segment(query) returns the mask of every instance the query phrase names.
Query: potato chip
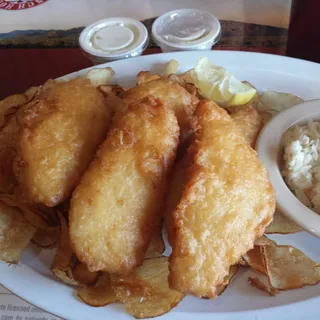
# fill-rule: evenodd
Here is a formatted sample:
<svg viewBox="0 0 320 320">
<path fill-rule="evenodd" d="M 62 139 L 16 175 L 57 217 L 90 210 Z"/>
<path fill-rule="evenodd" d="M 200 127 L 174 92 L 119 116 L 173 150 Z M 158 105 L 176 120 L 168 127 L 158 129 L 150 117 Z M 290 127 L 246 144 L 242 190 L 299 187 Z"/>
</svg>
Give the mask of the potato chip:
<svg viewBox="0 0 320 320">
<path fill-rule="evenodd" d="M 185 83 L 189 83 L 193 84 L 194 82 L 193 76 L 194 72 L 193 74 L 193 69 L 191 69 L 181 74 L 177 75 L 180 81 L 183 81 Z"/>
<path fill-rule="evenodd" d="M 149 259 L 145 260 L 143 265 L 135 270 L 133 274 L 122 276 L 111 275 L 111 280 L 116 296 L 126 305 L 126 309 L 130 314 L 136 318 L 148 318 L 162 315 L 168 312 L 178 304 L 183 299 L 184 295 L 181 293 L 170 289 L 168 283 L 168 257 L 158 257 L 160 258 Z"/>
<path fill-rule="evenodd" d="M 0 201 L 2 201 L 8 205 L 9 206 L 19 208 L 22 212 L 24 216 L 25 219 L 32 225 L 36 228 L 42 230 L 47 230 L 50 226 L 46 220 L 47 219 L 44 219 L 42 215 L 36 208 L 22 203 L 12 195 L 8 194 L 0 194 Z"/>
<path fill-rule="evenodd" d="M 111 286 L 110 278 L 108 274 L 104 273 L 99 279 L 98 283 L 94 287 L 82 288 L 77 291 L 78 297 L 87 304 L 94 307 L 101 307 L 119 301 L 115 294 Z"/>
<path fill-rule="evenodd" d="M 60 279 L 63 283 L 70 285 L 77 286 L 78 284 L 72 277 L 72 270 L 69 268 L 68 268 L 64 270 L 57 268 L 52 268 L 51 270 L 56 277 Z"/>
<path fill-rule="evenodd" d="M 138 85 L 155 80 L 160 79 L 161 77 L 160 75 L 151 73 L 150 71 L 142 71 L 138 73 L 137 78 L 137 85 Z"/>
<path fill-rule="evenodd" d="M 257 238 L 254 243 L 254 246 L 259 246 L 272 245 L 277 244 L 274 241 L 265 236 L 260 236 L 262 237 Z"/>
<path fill-rule="evenodd" d="M 44 220 L 48 223 L 50 227 L 53 227 L 60 226 L 60 220 L 59 220 L 57 212 L 59 211 L 58 208 L 59 207 L 48 207 L 44 205 L 39 203 L 40 204 L 29 205 L 27 206 L 31 209 L 35 211 L 40 215 L 42 216 Z"/>
<path fill-rule="evenodd" d="M 144 297 L 134 296 L 128 297 L 124 302 L 126 307 L 126 311 L 131 315 L 137 319 L 142 319 L 156 317 L 164 314 L 172 310 L 182 299 L 182 298 L 177 295 L 173 297 L 169 295 L 170 296 L 156 294 L 152 294 Z"/>
<path fill-rule="evenodd" d="M 248 106 L 252 106 L 254 108 L 260 113 L 259 108 L 261 105 L 260 97 L 258 93 L 250 100 L 250 101 L 243 105 L 243 107 Z M 244 83 L 248 84 L 248 85 L 257 90 L 254 86 L 249 83 L 245 81 L 244 82 Z M 229 112 L 231 109 L 232 108 L 228 108 Z"/>
<path fill-rule="evenodd" d="M 165 249 L 164 240 L 163 242 L 161 226 L 157 225 L 154 227 L 154 231 L 151 237 L 151 240 L 147 251 L 145 255 L 145 259 L 160 257 L 164 251 Z"/>
<path fill-rule="evenodd" d="M 41 248 L 46 249 L 51 249 L 57 247 L 59 241 L 60 235 L 60 227 L 56 226 L 58 227 L 48 227 L 50 228 L 44 230 L 38 229 L 32 239 L 32 242 Z"/>
<path fill-rule="evenodd" d="M 59 217 L 61 224 L 61 233 L 57 250 L 53 262 L 51 266 L 51 270 L 59 279 L 68 284 L 75 285 L 79 284 L 74 280 L 72 274 L 72 270 L 76 262 L 76 258 L 73 253 L 70 242 L 69 235 L 69 231 L 66 219 L 65 219 L 61 213 L 59 213 Z"/>
<path fill-rule="evenodd" d="M 73 252 L 70 242 L 68 225 L 66 219 L 61 212 L 58 212 L 59 217 L 61 225 L 61 232 L 57 250 L 53 262 L 51 266 L 51 271 L 61 280 L 65 283 L 72 285 L 79 286 L 89 286 L 94 284 L 98 280 L 99 274 L 98 272 L 90 272 L 85 265 L 79 262 Z"/>
<path fill-rule="evenodd" d="M 266 91 L 259 95 L 259 101 L 256 105 L 257 110 L 263 115 L 265 123 L 278 113 L 288 108 L 303 102 L 303 101 L 300 97 L 287 93 L 274 92 L 270 91 Z"/>
<path fill-rule="evenodd" d="M 263 246 L 269 245 L 273 245 L 276 243 L 275 242 L 268 238 L 264 236 L 263 236 L 256 239 L 254 244 L 254 248 L 250 250 L 242 257 L 243 259 L 247 264 L 249 266 L 254 270 L 259 272 L 263 274 L 266 274 L 265 261 L 264 262 Z"/>
<path fill-rule="evenodd" d="M 8 205 L 1 201 L 0 202 L 0 259 L 9 263 L 18 263 L 21 255 L 30 242 L 36 231 L 36 229 L 26 220 L 21 212 L 18 208 L 8 206 Z"/>
<path fill-rule="evenodd" d="M 168 285 L 167 278 L 164 285 L 161 281 L 165 278 L 165 274 L 169 273 L 168 272 L 168 257 L 159 257 L 157 258 L 145 259 L 143 265 L 137 268 L 133 273 L 117 275 L 117 274 L 110 274 L 111 281 L 113 286 L 118 286 L 118 285 L 127 287 L 129 289 L 139 287 L 143 287 L 143 292 L 152 292 L 150 291 L 159 292 L 166 292 Z"/>
<path fill-rule="evenodd" d="M 274 288 L 280 290 L 288 290 L 302 287 L 306 285 L 314 285 L 320 282 L 320 265 L 309 258 L 301 251 L 291 246 L 286 246 L 268 245 L 263 247 L 263 251 L 266 270 L 270 285 Z"/>
<path fill-rule="evenodd" d="M 226 276 L 225 276 L 223 284 L 219 285 L 216 289 L 216 293 L 217 295 L 221 295 L 226 289 L 233 278 L 238 271 L 239 269 L 239 265 L 233 265 L 230 267 L 229 274 Z"/>
<path fill-rule="evenodd" d="M 243 258 L 252 269 L 259 272 L 263 274 L 266 274 L 265 264 L 264 261 L 264 257 L 262 251 L 262 247 L 260 246 L 255 246 L 254 249 L 251 250 L 246 253 L 247 254 L 243 256 Z"/>
<path fill-rule="evenodd" d="M 172 59 L 166 64 L 164 72 L 164 76 L 167 76 L 172 74 L 176 74 L 176 73 L 178 70 L 180 66 L 180 65 L 176 60 Z"/>
<path fill-rule="evenodd" d="M 271 296 L 275 296 L 279 291 L 261 281 L 259 278 L 255 277 L 248 277 L 248 280 L 251 285 L 252 286 L 257 288 L 258 289 L 267 293 Z"/>
<path fill-rule="evenodd" d="M 292 221 L 288 219 L 282 214 L 281 213 L 276 211 L 273 217 L 273 220 L 270 225 L 266 228 L 265 233 L 268 234 L 275 234 L 273 233 L 280 234 L 290 234 L 294 233 L 301 232 L 303 229 L 297 225 Z"/>
<path fill-rule="evenodd" d="M 288 290 L 302 287 L 306 285 L 314 285 L 320 282 L 320 266 L 309 258 L 301 251 L 291 246 L 279 246 L 273 241 L 264 236 L 255 241 L 254 249 L 248 251 L 246 255 L 243 256 L 244 259 L 252 269 L 266 275 L 269 280 L 270 288 L 263 285 L 258 281 L 250 279 L 248 280 L 254 285 L 259 288 L 266 291 L 270 294 L 274 294 L 277 292 L 272 289 L 279 290 Z"/>
<path fill-rule="evenodd" d="M 72 270 L 72 275 L 74 280 L 80 285 L 91 286 L 95 284 L 98 280 L 100 273 L 98 272 L 90 272 L 85 264 L 79 262 L 77 263 L 76 263 Z"/>
<path fill-rule="evenodd" d="M 115 73 L 114 72 L 110 67 L 105 67 L 107 68 L 96 68 L 89 70 L 86 77 L 90 80 L 92 86 L 97 87 L 101 85 L 106 85 L 110 84 Z"/>
</svg>

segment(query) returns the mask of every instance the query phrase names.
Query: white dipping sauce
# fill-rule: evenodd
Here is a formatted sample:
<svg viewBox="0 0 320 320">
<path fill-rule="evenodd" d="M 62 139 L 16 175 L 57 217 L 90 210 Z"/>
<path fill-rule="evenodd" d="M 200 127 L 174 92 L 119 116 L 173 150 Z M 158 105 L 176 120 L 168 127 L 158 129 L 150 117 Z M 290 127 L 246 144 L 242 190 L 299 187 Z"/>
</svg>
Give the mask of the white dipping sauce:
<svg viewBox="0 0 320 320">
<path fill-rule="evenodd" d="M 152 27 L 152 34 L 155 42 L 161 47 L 162 51 L 167 52 L 181 50 L 208 50 L 219 40 L 221 32 L 221 26 L 219 20 L 213 15 L 208 12 L 195 9 L 179 9 L 166 13 L 155 20 Z"/>
<path fill-rule="evenodd" d="M 125 17 L 117 17 L 113 18 L 109 18 L 97 21 L 85 28 L 81 33 L 79 39 L 79 43 L 81 48 L 87 56 L 91 59 L 94 64 L 99 64 L 107 62 L 141 55 L 148 45 L 148 32 L 145 26 L 141 22 L 131 18 Z"/>
<path fill-rule="evenodd" d="M 106 52 L 119 50 L 124 48 L 131 44 L 134 39 L 134 35 L 133 31 L 129 28 L 125 26 L 107 26 L 98 30 L 93 36 L 91 40 L 94 48 L 99 49 Z"/>
</svg>

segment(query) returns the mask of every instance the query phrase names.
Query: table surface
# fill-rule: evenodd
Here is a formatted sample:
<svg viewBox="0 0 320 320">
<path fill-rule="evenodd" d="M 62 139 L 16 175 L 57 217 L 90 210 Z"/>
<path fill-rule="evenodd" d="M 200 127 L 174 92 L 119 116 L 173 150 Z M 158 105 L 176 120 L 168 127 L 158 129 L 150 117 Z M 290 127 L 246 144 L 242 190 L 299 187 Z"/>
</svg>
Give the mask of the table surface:
<svg viewBox="0 0 320 320">
<path fill-rule="evenodd" d="M 38 47 L 28 48 L 16 46 L 16 48 L 0 48 L 0 84 L 0 99 L 12 94 L 25 91 L 28 87 L 41 84 L 50 78 L 55 78 L 87 67 L 92 66 L 92 62 L 85 56 L 77 46 L 73 47 Z M 215 45 L 215 50 L 235 50 L 259 52 L 278 54 L 285 54 L 287 34 L 287 30 L 283 28 L 268 27 L 249 24 L 226 21 L 221 25 L 228 25 L 228 29 L 224 28 L 223 34 L 219 44 Z M 251 34 L 244 37 L 236 34 L 232 34 L 232 24 L 240 26 L 244 29 L 258 29 Z M 144 53 L 144 55 L 148 54 L 161 53 L 160 49 L 154 46 L 150 46 Z M 228 30 L 230 30 L 231 36 L 228 37 Z M 270 28 L 271 34 L 266 34 Z M 261 34 L 257 34 L 260 30 Z"/>
<path fill-rule="evenodd" d="M 187 0 L 107 0 L 67 0 L 50 0 L 34 8 L 16 11 L 0 10 L 0 100 L 11 94 L 25 91 L 28 87 L 41 84 L 49 78 L 54 78 L 91 66 L 91 61 L 83 55 L 78 46 L 78 37 L 83 27 L 96 20 L 110 16 L 130 16 L 143 21 L 149 30 L 155 17 L 174 9 L 186 7 L 203 9 L 213 13 L 221 20 L 222 28 L 222 37 L 213 50 L 234 50 L 260 52 L 285 55 L 286 49 L 291 0 L 226 0 L 222 1 L 202 0 L 197 1 Z M 49 320 L 59 320 L 54 316 L 46 313 L 13 296 L 6 290 L 0 286 L 0 316 L 11 315 L 18 320 L 20 316 L 43 317 Z M 9 305 L 23 306 L 30 309 L 27 314 L 7 311 Z M 144 55 L 148 54 L 161 53 L 160 49 L 151 42 Z"/>
<path fill-rule="evenodd" d="M 163 13 L 174 9 L 186 7 L 194 7 L 214 13 L 221 20 L 222 28 L 222 37 L 215 49 L 220 50 L 242 50 L 278 54 L 286 54 L 287 30 L 290 12 L 291 0 L 271 0 L 267 2 L 263 0 L 229 0 L 219 1 L 201 0 L 197 1 L 185 0 L 131 0 L 97 0 L 93 2 L 89 0 L 49 0 L 31 9 L 13 11 L 7 10 L 0 10 L 0 81 L 0 99 L 15 93 L 22 92 L 31 86 L 41 84 L 49 78 L 55 78 L 63 75 L 92 65 L 91 61 L 82 54 L 78 46 L 78 36 L 84 26 L 99 19 L 110 16 L 130 16 L 143 21 L 150 31 L 153 19 Z M 152 43 L 144 54 L 160 53 L 160 49 Z"/>
</svg>

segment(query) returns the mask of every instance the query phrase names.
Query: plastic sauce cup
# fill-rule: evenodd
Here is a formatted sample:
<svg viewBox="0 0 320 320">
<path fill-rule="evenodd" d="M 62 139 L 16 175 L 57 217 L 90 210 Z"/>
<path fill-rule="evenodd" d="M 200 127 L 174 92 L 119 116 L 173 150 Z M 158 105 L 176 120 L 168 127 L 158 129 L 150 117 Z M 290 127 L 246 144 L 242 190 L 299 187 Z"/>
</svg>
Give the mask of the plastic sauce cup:
<svg viewBox="0 0 320 320">
<path fill-rule="evenodd" d="M 148 45 L 148 32 L 145 26 L 139 21 L 131 18 L 123 17 L 115 17 L 98 21 L 86 27 L 81 33 L 79 39 L 79 44 L 85 55 L 89 57 L 94 64 L 101 64 L 107 62 L 141 55 Z"/>
<path fill-rule="evenodd" d="M 219 20 L 213 15 L 207 12 L 195 9 L 181 9 L 169 12 L 157 18 L 152 26 L 152 36 L 155 43 L 161 48 L 163 52 L 198 50 L 210 50 L 213 45 L 217 43 L 221 35 L 221 26 Z"/>
</svg>

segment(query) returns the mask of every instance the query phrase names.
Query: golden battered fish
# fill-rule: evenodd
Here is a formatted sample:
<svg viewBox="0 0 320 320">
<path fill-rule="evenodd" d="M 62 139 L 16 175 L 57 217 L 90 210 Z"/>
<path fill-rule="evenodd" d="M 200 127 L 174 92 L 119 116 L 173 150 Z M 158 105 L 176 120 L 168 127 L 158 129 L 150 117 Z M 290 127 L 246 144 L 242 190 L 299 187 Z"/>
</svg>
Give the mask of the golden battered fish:
<svg viewBox="0 0 320 320">
<path fill-rule="evenodd" d="M 159 218 L 168 171 L 174 160 L 179 138 L 179 128 L 173 111 L 165 107 L 158 99 L 147 98 L 128 107 L 121 117 L 115 117 L 107 138 L 102 145 L 95 159 L 91 164 L 72 196 L 69 215 L 70 223 L 70 236 L 73 247 L 78 259 L 87 265 L 90 271 L 97 271 L 102 270 L 112 273 L 127 273 L 142 264 L 152 236 L 155 232 L 155 225 L 160 227 Z"/>
<path fill-rule="evenodd" d="M 173 214 L 174 232 L 169 268 L 170 272 L 169 279 L 170 285 L 173 289 L 200 297 L 214 298 L 216 294 L 216 287 L 223 283 L 224 278 L 228 273 L 230 266 L 237 263 L 243 254 L 252 248 L 256 238 L 262 235 L 267 225 L 271 222 L 275 207 L 275 195 L 266 170 L 260 162 L 255 152 L 246 142 L 243 135 L 227 113 L 213 102 L 209 101 L 200 101 L 195 114 L 195 129 L 196 139 L 191 147 L 193 160 L 188 172 L 187 182 L 180 201 Z"/>
<path fill-rule="evenodd" d="M 166 107 L 174 111 L 177 118 L 180 129 L 180 141 L 184 141 L 189 136 L 191 128 L 190 122 L 192 118 L 195 109 L 198 102 L 198 98 L 192 95 L 185 89 L 178 84 L 165 79 L 159 79 L 143 83 L 127 91 L 123 95 L 123 99 L 128 105 L 149 96 L 160 99 Z"/>
<path fill-rule="evenodd" d="M 21 134 L 14 169 L 19 185 L 19 191 L 26 200 L 31 203 L 41 203 L 50 207 L 56 206 L 70 196 L 93 157 L 99 145 L 106 136 L 111 116 L 111 109 L 106 105 L 104 96 L 94 87 L 90 83 L 88 79 L 78 78 L 67 82 L 56 82 L 42 89 L 31 102 L 25 105 L 18 119 L 21 126 Z"/>
<path fill-rule="evenodd" d="M 231 108 L 230 115 L 232 119 L 240 129 L 243 133 L 246 141 L 252 147 L 254 147 L 257 138 L 263 126 L 263 118 L 253 106 L 249 104 L 243 106 Z"/>
<path fill-rule="evenodd" d="M 5 193 L 9 194 L 12 193 L 17 182 L 13 171 L 12 164 L 16 155 L 16 152 L 19 140 L 20 127 L 17 120 L 17 114 L 22 105 L 30 101 L 32 97 L 32 91 L 34 91 L 34 86 L 33 88 L 28 89 L 25 94 L 15 94 L 8 97 L 1 101 L 0 102 L 0 193 Z"/>
</svg>

